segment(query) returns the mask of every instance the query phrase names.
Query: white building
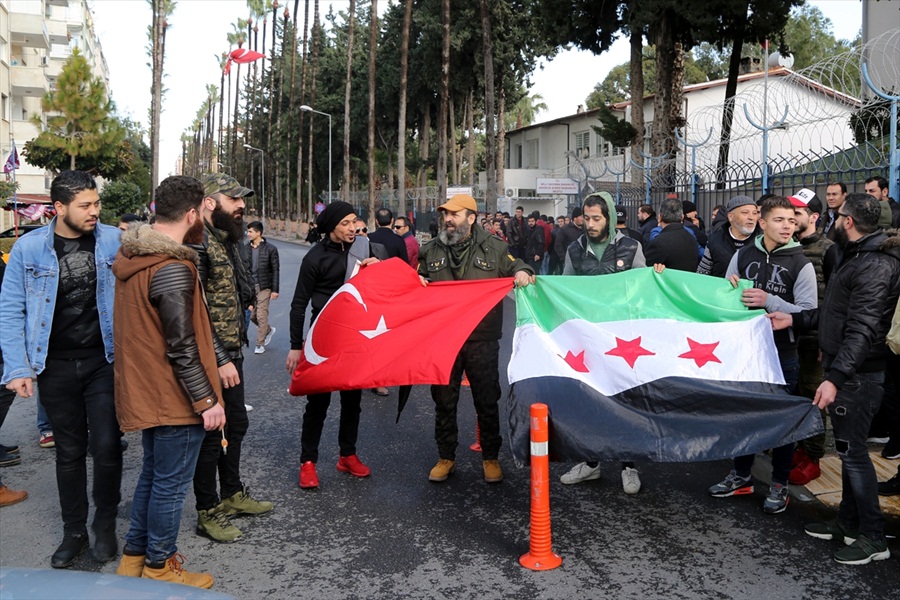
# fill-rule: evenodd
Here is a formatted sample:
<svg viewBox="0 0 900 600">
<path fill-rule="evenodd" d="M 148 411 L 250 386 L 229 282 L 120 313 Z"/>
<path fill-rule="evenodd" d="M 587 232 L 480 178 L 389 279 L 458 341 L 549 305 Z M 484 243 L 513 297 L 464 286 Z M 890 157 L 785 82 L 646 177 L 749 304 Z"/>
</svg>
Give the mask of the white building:
<svg viewBox="0 0 900 600">
<path fill-rule="evenodd" d="M 53 88 L 65 62 L 76 47 L 87 59 L 93 71 L 108 87 L 109 71 L 99 41 L 94 31 L 93 19 L 87 0 L 0 0 L 0 106 L 0 160 L 6 161 L 14 141 L 20 156 L 20 169 L 15 173 L 19 185 L 19 198 L 24 201 L 49 201 L 49 188 L 52 178 L 45 170 L 27 164 L 21 156 L 25 142 L 37 137 L 47 122 L 40 105 L 43 95 Z M 3 209 L 0 213 L 0 230 L 12 226 L 12 212 Z M 33 115 L 40 115 L 43 125 L 35 125 L 32 120 Z"/>
</svg>

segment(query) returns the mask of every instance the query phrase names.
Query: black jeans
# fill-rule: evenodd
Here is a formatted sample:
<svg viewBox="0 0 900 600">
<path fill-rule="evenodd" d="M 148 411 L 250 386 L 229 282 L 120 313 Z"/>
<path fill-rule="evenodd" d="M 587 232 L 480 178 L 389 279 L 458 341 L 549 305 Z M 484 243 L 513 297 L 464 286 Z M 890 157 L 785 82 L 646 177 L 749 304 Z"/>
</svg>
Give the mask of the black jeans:
<svg viewBox="0 0 900 600">
<path fill-rule="evenodd" d="M 455 460 L 455 453 L 458 442 L 457 409 L 462 375 L 464 370 L 470 383 L 481 436 L 482 455 L 484 460 L 497 460 L 502 442 L 499 429 L 499 413 L 498 404 L 501 394 L 498 369 L 499 355 L 499 341 L 466 341 L 457 357 L 452 370 L 449 385 L 431 385 L 431 392 L 435 406 L 435 439 L 437 444 L 439 457 L 443 459 Z"/>
<path fill-rule="evenodd" d="M 243 489 L 240 474 L 240 463 L 242 443 L 249 426 L 249 421 L 244 401 L 244 375 L 242 367 L 243 358 L 233 359 L 241 382 L 236 386 L 222 389 L 222 398 L 226 415 L 225 436 L 228 443 L 227 452 L 223 452 L 221 444 L 222 432 L 218 430 L 206 432 L 201 447 L 193 481 L 197 510 L 208 510 L 219 504 L 220 496 L 217 490 L 217 474 L 222 499 L 227 498 Z"/>
<path fill-rule="evenodd" d="M 48 359 L 44 370 L 38 377 L 41 399 L 51 423 L 56 443 L 56 470 L 58 490 L 65 533 L 79 533 L 85 530 L 88 514 L 86 455 L 89 443 L 93 462 L 93 497 L 95 508 L 94 526 L 107 526 L 115 521 L 120 500 L 120 488 L 122 473 L 121 435 L 116 415 L 114 397 L 114 368 L 102 355 L 94 358 L 68 360 Z"/>
<path fill-rule="evenodd" d="M 884 372 L 874 373 L 858 373 L 838 390 L 836 401 L 828 408 L 833 427 L 836 449 L 841 459 L 842 497 L 838 512 L 838 521 L 847 529 L 859 528 L 860 533 L 874 540 L 884 540 L 884 518 L 879 505 L 876 473 L 869 454 L 866 440 L 873 417 L 878 412 L 883 392 Z"/>
<path fill-rule="evenodd" d="M 318 448 L 332 393 L 308 394 L 301 429 L 301 464 L 311 460 L 315 464 L 318 460 Z M 356 447 L 361 409 L 361 390 L 347 390 L 339 392 L 341 404 L 338 438 L 340 456 L 350 456 L 356 454 Z"/>
</svg>

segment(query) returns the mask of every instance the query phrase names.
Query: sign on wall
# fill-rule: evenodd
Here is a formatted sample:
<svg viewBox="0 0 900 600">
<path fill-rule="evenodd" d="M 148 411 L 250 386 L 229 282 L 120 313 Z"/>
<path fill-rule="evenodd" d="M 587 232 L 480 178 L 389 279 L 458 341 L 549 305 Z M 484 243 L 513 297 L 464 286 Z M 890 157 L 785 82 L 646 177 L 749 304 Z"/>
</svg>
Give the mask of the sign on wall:
<svg viewBox="0 0 900 600">
<path fill-rule="evenodd" d="M 450 199 L 453 195 L 461 194 L 473 196 L 473 188 L 470 186 L 460 186 L 450 187 L 448 186 L 446 193 L 446 199 Z"/>
<path fill-rule="evenodd" d="M 536 194 L 541 195 L 577 195 L 579 192 L 579 186 L 577 182 L 571 179 L 565 178 L 536 178 Z"/>
</svg>

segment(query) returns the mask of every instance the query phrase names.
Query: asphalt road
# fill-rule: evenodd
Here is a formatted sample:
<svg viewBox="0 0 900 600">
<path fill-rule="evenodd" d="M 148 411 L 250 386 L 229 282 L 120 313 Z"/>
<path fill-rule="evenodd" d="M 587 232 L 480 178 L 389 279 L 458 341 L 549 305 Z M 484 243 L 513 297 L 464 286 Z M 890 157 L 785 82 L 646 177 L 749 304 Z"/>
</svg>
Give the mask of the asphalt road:
<svg viewBox="0 0 900 600">
<path fill-rule="evenodd" d="M 456 471 L 445 484 L 431 484 L 426 477 L 437 458 L 433 440 L 433 409 L 427 387 L 416 387 L 399 424 L 394 423 L 398 391 L 383 399 L 365 391 L 358 451 L 373 471 L 364 481 L 336 471 L 338 402 L 334 403 L 322 437 L 319 490 L 303 491 L 297 487 L 300 423 L 305 399 L 290 397 L 284 363 L 289 346 L 288 311 L 304 246 L 275 241 L 281 253 L 283 296 L 272 303 L 272 319 L 278 331 L 265 354 L 246 356 L 247 401 L 254 406 L 243 456 L 243 479 L 256 497 L 273 501 L 277 507 L 269 515 L 236 519 L 245 536 L 234 544 L 218 544 L 196 535 L 193 494 L 187 499 L 178 546 L 190 569 L 210 571 L 216 579 L 214 590 L 247 599 L 314 598 L 818 598 L 896 598 L 900 587 L 900 543 L 891 539 L 892 559 L 859 567 L 840 566 L 830 559 L 836 544 L 805 536 L 802 524 L 830 516 L 829 511 L 798 488 L 786 513 L 770 516 L 760 510 L 766 485 L 758 485 L 756 494 L 729 499 L 709 499 L 705 489 L 729 472 L 729 461 L 685 464 L 638 464 L 645 487 L 636 497 L 623 494 L 616 462 L 604 463 L 602 480 L 564 487 L 557 479 L 570 465 L 551 465 L 553 549 L 564 558 L 560 569 L 536 573 L 520 567 L 518 557 L 528 550 L 530 470 L 514 466 L 507 449 L 500 453 L 506 480 L 495 486 L 483 482 L 479 455 L 466 449 L 474 437 L 474 412 L 468 391 L 463 391 L 460 414 L 461 442 Z M 15 401 L 0 440 L 22 446 L 22 465 L 2 469 L 5 484 L 30 491 L 29 500 L 0 511 L 0 566 L 46 567 L 62 533 L 51 450 L 38 448 L 33 401 Z M 123 538 L 141 458 L 139 435 L 129 433 L 118 531 Z M 509 358 L 514 306 L 507 299 L 501 365 Z M 116 563 L 99 565 L 86 553 L 73 568 L 113 573 Z M 900 519 L 890 518 L 888 531 L 900 534 Z M 765 460 L 758 460 L 758 477 L 766 478 Z"/>
</svg>

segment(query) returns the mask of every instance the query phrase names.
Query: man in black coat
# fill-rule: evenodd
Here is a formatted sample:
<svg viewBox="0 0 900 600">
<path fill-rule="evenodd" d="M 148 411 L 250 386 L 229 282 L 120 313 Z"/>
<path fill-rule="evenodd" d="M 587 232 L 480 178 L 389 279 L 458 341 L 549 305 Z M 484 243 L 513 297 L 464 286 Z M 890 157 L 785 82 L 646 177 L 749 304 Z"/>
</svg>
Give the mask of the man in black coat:
<svg viewBox="0 0 900 600">
<path fill-rule="evenodd" d="M 383 245 L 386 249 L 389 257 L 400 257 L 405 263 L 409 262 L 408 254 L 405 243 L 402 238 L 393 232 L 392 227 L 394 220 L 392 210 L 385 208 L 381 208 L 375 211 L 375 219 L 377 227 L 374 231 L 368 234 L 368 237 L 371 242 Z"/>
<path fill-rule="evenodd" d="M 696 271 L 699 258 L 699 246 L 695 237 L 684 227 L 682 203 L 677 199 L 671 198 L 664 201 L 660 207 L 658 219 L 662 230 L 646 247 L 645 256 L 647 265 L 663 264 L 668 268 L 692 272 Z"/>
</svg>

